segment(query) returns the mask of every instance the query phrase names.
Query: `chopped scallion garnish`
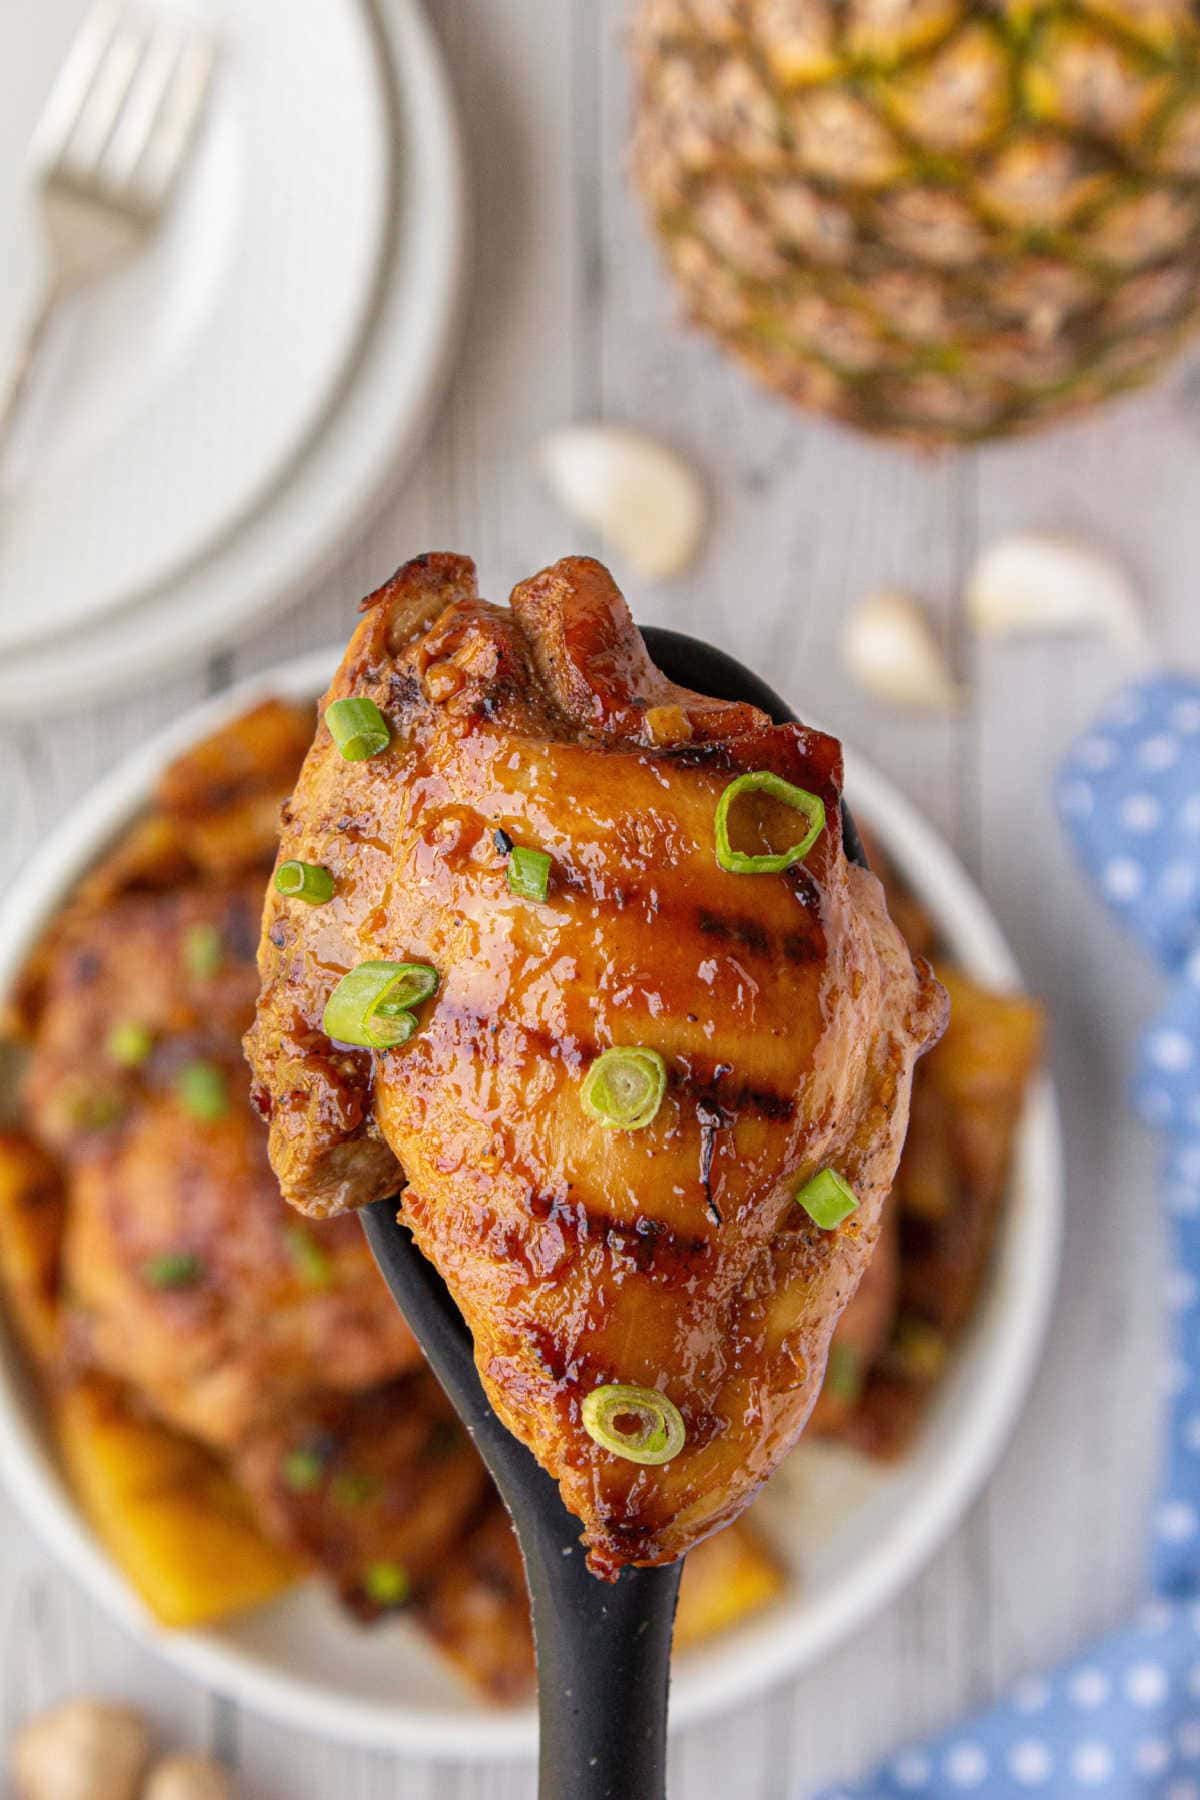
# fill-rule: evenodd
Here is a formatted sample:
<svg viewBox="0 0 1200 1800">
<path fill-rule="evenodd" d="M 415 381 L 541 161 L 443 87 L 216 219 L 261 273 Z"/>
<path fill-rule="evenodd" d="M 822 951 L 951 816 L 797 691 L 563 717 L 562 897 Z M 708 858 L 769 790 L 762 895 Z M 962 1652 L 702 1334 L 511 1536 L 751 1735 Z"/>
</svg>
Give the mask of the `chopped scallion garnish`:
<svg viewBox="0 0 1200 1800">
<path fill-rule="evenodd" d="M 895 1330 L 893 1357 L 905 1379 L 918 1382 L 933 1382 L 941 1375 L 948 1355 L 947 1338 L 927 1321 L 915 1315 L 905 1314 L 898 1320 Z"/>
<path fill-rule="evenodd" d="M 730 782 L 719 797 L 715 817 L 716 859 L 725 871 L 745 874 L 778 873 L 803 860 L 823 830 L 826 817 L 824 803 L 819 797 L 784 780 L 769 770 L 747 772 Z M 783 851 L 753 854 L 732 848 L 729 831 L 731 807 L 741 795 L 762 792 L 798 812 L 805 818 L 807 828 L 802 838 Z"/>
<path fill-rule="evenodd" d="M 322 1027 L 328 1036 L 345 1044 L 374 1049 L 394 1048 L 406 1043 L 418 1027 L 413 1009 L 434 993 L 438 984 L 437 972 L 429 965 L 370 960 L 359 965 L 342 977 L 326 1001 Z"/>
<path fill-rule="evenodd" d="M 610 1048 L 602 1053 L 591 1066 L 582 1086 L 581 1101 L 586 1111 L 602 1125 L 610 1129 L 637 1130 L 649 1125 L 658 1113 L 667 1086 L 667 1073 L 663 1057 L 653 1049 L 635 1046 Z"/>
<path fill-rule="evenodd" d="M 343 759 L 353 761 L 367 760 L 386 749 L 390 741 L 390 727 L 375 702 L 365 697 L 348 697 L 331 702 L 325 711 L 325 721 Z"/>
<path fill-rule="evenodd" d="M 298 1273 L 306 1284 L 315 1287 L 328 1286 L 332 1275 L 332 1263 L 326 1250 L 303 1228 L 288 1226 L 284 1233 L 285 1245 Z"/>
<path fill-rule="evenodd" d="M 228 1110 L 228 1091 L 224 1073 L 215 1065 L 202 1059 L 185 1064 L 180 1070 L 177 1079 L 177 1088 L 183 1105 L 192 1117 L 202 1122 L 211 1123 L 223 1117 Z"/>
<path fill-rule="evenodd" d="M 275 873 L 274 886 L 280 894 L 303 901 L 311 905 L 323 905 L 333 898 L 334 890 L 334 879 L 327 867 L 296 860 L 281 863 Z"/>
<path fill-rule="evenodd" d="M 310 1446 L 301 1446 L 287 1453 L 282 1460 L 280 1472 L 284 1485 L 291 1491 L 297 1493 L 313 1492 L 319 1485 L 325 1469 L 325 1459 L 318 1450 Z"/>
<path fill-rule="evenodd" d="M 522 897 L 537 901 L 546 901 L 552 860 L 549 854 L 540 850 L 514 845 L 509 855 L 507 867 L 507 880 L 510 891 Z"/>
<path fill-rule="evenodd" d="M 848 1183 L 833 1168 L 825 1168 L 812 1177 L 796 1194 L 796 1200 L 808 1213 L 815 1224 L 822 1229 L 833 1230 L 858 1207 L 858 1200 Z"/>
<path fill-rule="evenodd" d="M 669 1462 L 684 1445 L 687 1430 L 678 1408 L 660 1390 L 619 1384 L 606 1384 L 595 1389 L 584 1398 L 582 1405 L 582 1421 L 589 1434 L 601 1447 L 636 1463 L 654 1465 Z"/>
<path fill-rule="evenodd" d="M 182 951 L 185 968 L 193 978 L 201 980 L 211 979 L 219 970 L 223 960 L 224 948 L 221 933 L 210 921 L 191 924 L 184 933 Z"/>
<path fill-rule="evenodd" d="M 54 1117 L 68 1130 L 100 1131 L 116 1124 L 124 1117 L 127 1110 L 126 1102 L 120 1092 L 108 1087 L 70 1078 L 56 1090 L 51 1104 Z"/>
<path fill-rule="evenodd" d="M 153 1035 L 145 1025 L 134 1019 L 115 1022 L 105 1039 L 105 1051 L 109 1060 L 119 1066 L 130 1069 L 138 1067 L 147 1060 L 153 1049 Z"/>
<path fill-rule="evenodd" d="M 330 1487 L 332 1496 L 337 1505 L 354 1508 L 365 1504 L 379 1495 L 381 1483 L 377 1477 L 366 1472 L 347 1470 L 336 1474 Z"/>
<path fill-rule="evenodd" d="M 407 1572 L 402 1565 L 387 1560 L 369 1564 L 364 1573 L 364 1589 L 368 1597 L 375 1605 L 391 1609 L 403 1606 L 409 1596 L 410 1584 Z"/>
<path fill-rule="evenodd" d="M 204 1271 L 203 1263 L 198 1256 L 187 1252 L 163 1253 L 149 1259 L 142 1266 L 143 1277 L 148 1284 L 160 1290 L 172 1290 L 191 1287 L 199 1281 Z"/>
</svg>

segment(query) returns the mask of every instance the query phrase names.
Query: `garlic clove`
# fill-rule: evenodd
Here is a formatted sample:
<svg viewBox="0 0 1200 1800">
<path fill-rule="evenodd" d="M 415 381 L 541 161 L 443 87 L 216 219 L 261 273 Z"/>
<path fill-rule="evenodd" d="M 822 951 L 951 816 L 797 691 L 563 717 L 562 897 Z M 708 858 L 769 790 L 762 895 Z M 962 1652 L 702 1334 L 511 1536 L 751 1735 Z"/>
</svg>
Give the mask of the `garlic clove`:
<svg viewBox="0 0 1200 1800">
<path fill-rule="evenodd" d="M 1008 535 L 986 546 L 977 559 L 966 587 L 969 618 L 980 632 L 994 637 L 1104 631 L 1116 646 L 1130 652 L 1143 649 L 1146 637 L 1137 594 L 1125 571 L 1109 557 L 1069 538 L 1031 532 Z"/>
<path fill-rule="evenodd" d="M 95 1700 L 76 1700 L 36 1716 L 15 1734 L 9 1752 L 10 1771 L 18 1800 L 135 1800 L 151 1751 L 151 1736 L 143 1719 L 131 1709 Z"/>
<path fill-rule="evenodd" d="M 644 580 L 662 580 L 677 574 L 694 558 L 704 531 L 707 501 L 703 484 L 691 466 L 667 446 L 629 427 L 599 423 L 569 427 L 552 433 L 540 444 L 536 459 L 552 492 L 570 516 L 600 532 Z"/>
<path fill-rule="evenodd" d="M 908 594 L 884 589 L 863 600 L 852 612 L 843 630 L 842 651 L 846 668 L 865 691 L 907 710 L 944 714 L 960 711 L 966 693 L 955 681 L 920 606 Z"/>
<path fill-rule="evenodd" d="M 231 1800 L 232 1790 L 225 1772 L 211 1760 L 196 1755 L 178 1754 L 164 1759 L 155 1766 L 143 1793 L 142 1800 Z"/>
</svg>

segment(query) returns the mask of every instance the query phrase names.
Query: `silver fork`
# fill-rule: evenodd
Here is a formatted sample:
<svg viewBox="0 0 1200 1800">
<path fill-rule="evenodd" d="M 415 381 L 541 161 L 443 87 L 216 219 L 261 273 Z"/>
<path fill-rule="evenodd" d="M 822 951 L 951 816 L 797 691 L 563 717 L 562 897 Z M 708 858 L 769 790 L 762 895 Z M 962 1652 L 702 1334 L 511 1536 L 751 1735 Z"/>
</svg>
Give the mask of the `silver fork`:
<svg viewBox="0 0 1200 1800">
<path fill-rule="evenodd" d="M 48 255 L 43 286 L 7 380 L 0 383 L 0 452 L 14 423 L 54 312 L 64 298 L 85 283 L 109 272 L 143 246 L 158 226 L 193 142 L 210 83 L 214 60 L 214 40 L 199 25 L 161 17 L 140 5 L 96 0 L 79 30 L 53 88 L 33 139 L 34 176 Z"/>
</svg>

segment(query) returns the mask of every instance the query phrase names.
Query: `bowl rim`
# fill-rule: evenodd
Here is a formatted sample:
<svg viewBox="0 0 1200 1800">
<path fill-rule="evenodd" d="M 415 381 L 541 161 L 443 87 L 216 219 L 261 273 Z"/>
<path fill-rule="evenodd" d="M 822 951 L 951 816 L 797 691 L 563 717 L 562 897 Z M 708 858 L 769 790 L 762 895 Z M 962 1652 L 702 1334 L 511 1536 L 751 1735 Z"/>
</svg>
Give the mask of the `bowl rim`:
<svg viewBox="0 0 1200 1800">
<path fill-rule="evenodd" d="M 980 1310 L 925 1423 L 935 1419 L 967 1363 L 982 1370 L 972 1407 L 935 1463 L 920 1505 L 909 1503 L 856 1566 L 814 1602 L 783 1602 L 681 1665 L 673 1675 L 672 1730 L 728 1709 L 786 1676 L 797 1674 L 887 1603 L 924 1565 L 983 1485 L 1010 1433 L 1041 1353 L 1057 1279 L 1062 1233 L 1062 1161 L 1058 1111 L 1050 1076 L 1044 1073 L 1032 1084 L 1018 1135 L 1014 1177 Z M 0 1467 L 8 1494 L 51 1554 L 132 1635 L 198 1682 L 282 1724 L 346 1744 L 474 1761 L 533 1754 L 537 1719 L 531 1706 L 506 1712 L 480 1707 L 477 1716 L 356 1699 L 278 1670 L 269 1657 L 208 1631 L 171 1631 L 157 1625 L 91 1533 L 41 1438 L 20 1353 L 7 1337 L 0 1347 Z M 34 944 L 86 870 L 146 803 L 160 770 L 185 748 L 268 696 L 307 700 L 323 692 L 342 654 L 337 645 L 282 662 L 189 709 L 118 762 L 71 807 L 28 861 L 0 904 L 0 997 L 8 992 Z M 891 783 L 851 750 L 845 751 L 846 791 L 851 804 L 932 914 L 955 954 L 978 979 L 1021 988 L 1018 966 L 988 905 L 946 842 Z"/>
</svg>

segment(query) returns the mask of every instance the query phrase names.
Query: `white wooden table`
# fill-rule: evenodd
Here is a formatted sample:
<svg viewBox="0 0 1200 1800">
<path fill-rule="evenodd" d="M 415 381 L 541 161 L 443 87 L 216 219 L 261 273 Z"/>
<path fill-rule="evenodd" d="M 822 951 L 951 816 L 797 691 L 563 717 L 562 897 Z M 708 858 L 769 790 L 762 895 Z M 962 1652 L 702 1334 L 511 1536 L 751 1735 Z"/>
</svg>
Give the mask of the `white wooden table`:
<svg viewBox="0 0 1200 1800">
<path fill-rule="evenodd" d="M 1068 1143 L 1069 1223 L 1060 1306 L 1035 1390 L 990 1488 L 912 1588 L 821 1667 L 676 1741 L 671 1768 L 678 1800 L 771 1800 L 809 1788 L 958 1713 L 1122 1616 L 1138 1589 L 1157 1428 L 1145 1391 L 1161 1334 L 1154 1146 L 1123 1103 L 1130 1045 L 1155 1000 L 1155 979 L 1083 890 L 1049 809 L 1049 778 L 1062 748 L 1125 669 L 1102 644 L 1041 641 L 985 649 L 967 639 L 958 593 L 975 545 L 1003 529 L 1027 525 L 1070 529 L 1123 555 L 1144 585 L 1157 645 L 1179 659 L 1200 647 L 1194 592 L 1200 561 L 1200 383 L 1184 379 L 1044 439 L 925 462 L 789 414 L 675 325 L 674 307 L 624 179 L 627 107 L 623 0 L 432 0 L 468 132 L 476 206 L 473 300 L 457 374 L 425 456 L 335 573 L 246 644 L 73 717 L 69 731 L 0 727 L 0 827 L 11 867 L 87 782 L 151 729 L 236 676 L 347 635 L 357 599 L 404 558 L 430 547 L 470 551 L 491 596 L 568 549 L 599 549 L 562 519 L 531 471 L 530 451 L 546 427 L 596 415 L 651 424 L 706 469 L 714 498 L 711 540 L 697 571 L 673 585 L 629 593 L 640 618 L 696 630 L 729 647 L 889 772 L 947 834 L 985 888 L 1050 1014 Z M 211 1699 L 129 1642 L 56 1568 L 0 1499 L 0 1739 L 32 1709 L 84 1690 L 126 1695 L 149 1708 L 167 1735 L 221 1751 L 256 1800 L 525 1800 L 535 1789 L 530 1767 L 434 1766 L 325 1747 Z M 847 682 L 835 650 L 844 608 L 878 582 L 902 582 L 927 598 L 972 689 L 969 709 L 952 724 L 889 717 Z"/>
</svg>

